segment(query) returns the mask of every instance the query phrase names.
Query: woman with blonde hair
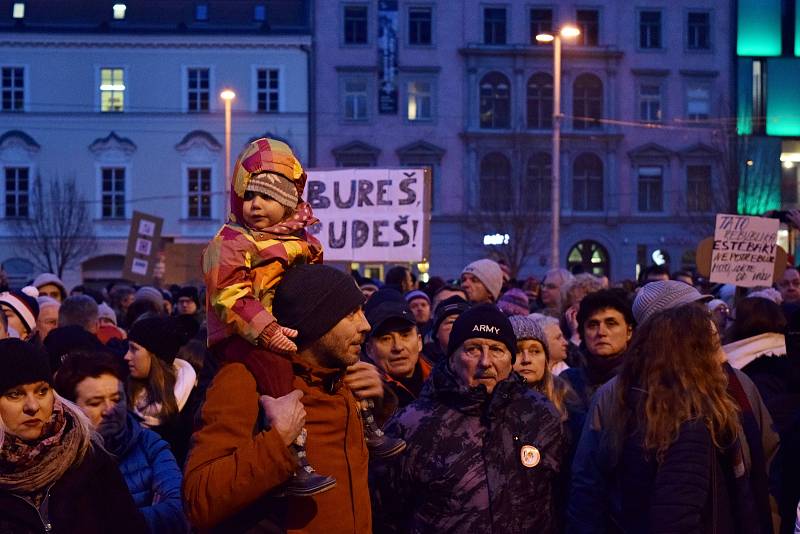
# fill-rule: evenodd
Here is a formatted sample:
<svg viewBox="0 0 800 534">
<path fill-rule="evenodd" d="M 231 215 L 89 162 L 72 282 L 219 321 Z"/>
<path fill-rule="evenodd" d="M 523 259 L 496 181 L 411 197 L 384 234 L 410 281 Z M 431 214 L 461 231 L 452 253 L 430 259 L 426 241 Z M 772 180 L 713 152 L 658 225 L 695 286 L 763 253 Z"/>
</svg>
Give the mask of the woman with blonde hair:
<svg viewBox="0 0 800 534">
<path fill-rule="evenodd" d="M 772 529 L 768 512 L 759 508 L 760 497 L 749 476 L 752 465 L 748 465 L 742 446 L 743 433 L 737 403 L 728 393 L 728 378 L 722 364 L 724 357 L 716 329 L 704 305 L 690 304 L 658 312 L 639 326 L 628 349 L 619 376 L 602 387 L 595 395 L 574 460 L 568 532 L 596 532 L 614 528 L 623 532 L 718 532 L 767 534 Z"/>
<path fill-rule="evenodd" d="M 147 528 L 116 465 L 100 443 L 80 409 L 55 393 L 46 355 L 32 344 L 15 339 L 0 340 L 0 532 L 56 532 L 60 533 L 145 532 Z"/>
</svg>

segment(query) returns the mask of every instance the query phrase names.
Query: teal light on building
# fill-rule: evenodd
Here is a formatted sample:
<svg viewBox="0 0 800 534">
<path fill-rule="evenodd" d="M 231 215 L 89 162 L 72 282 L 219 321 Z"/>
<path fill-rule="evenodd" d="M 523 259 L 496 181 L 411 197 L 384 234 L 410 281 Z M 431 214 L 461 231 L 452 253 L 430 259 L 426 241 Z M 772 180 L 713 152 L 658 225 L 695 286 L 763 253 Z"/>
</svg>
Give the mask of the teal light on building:
<svg viewBox="0 0 800 534">
<path fill-rule="evenodd" d="M 767 98 L 766 102 L 767 116 L 766 133 L 771 136 L 800 136 L 800 108 L 797 104 L 800 100 L 800 60 L 792 58 L 768 59 L 767 66 Z"/>
<path fill-rule="evenodd" d="M 751 135 L 753 132 L 753 78 L 752 74 L 753 62 L 751 59 L 743 58 L 739 58 L 737 62 L 737 135 Z"/>
<path fill-rule="evenodd" d="M 767 211 L 781 209 L 781 139 L 766 137 L 742 137 L 739 142 L 739 172 L 740 180 L 738 196 L 738 214 L 761 215 Z"/>
<path fill-rule="evenodd" d="M 767 57 L 780 56 L 782 51 L 781 14 L 781 0 L 739 0 L 738 9 L 737 56 L 754 56 Z"/>
</svg>

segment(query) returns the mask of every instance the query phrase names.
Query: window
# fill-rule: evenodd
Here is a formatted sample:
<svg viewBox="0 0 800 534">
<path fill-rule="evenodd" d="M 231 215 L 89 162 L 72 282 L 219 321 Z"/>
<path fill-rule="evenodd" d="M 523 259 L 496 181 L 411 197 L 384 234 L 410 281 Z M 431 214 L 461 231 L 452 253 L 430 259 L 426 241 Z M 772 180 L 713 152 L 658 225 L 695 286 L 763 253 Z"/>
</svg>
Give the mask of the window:
<svg viewBox="0 0 800 534">
<path fill-rule="evenodd" d="M 711 193 L 711 166 L 707 165 L 688 165 L 686 169 L 687 187 L 686 195 L 687 203 L 687 211 L 692 212 L 709 212 L 712 210 Z"/>
<path fill-rule="evenodd" d="M 257 111 L 264 113 L 279 112 L 279 73 L 278 69 L 265 69 L 257 69 Z"/>
<path fill-rule="evenodd" d="M 349 45 L 360 44 L 368 44 L 368 8 L 364 5 L 350 5 L 344 7 L 344 43 Z"/>
<path fill-rule="evenodd" d="M 409 81 L 407 84 L 407 118 L 411 121 L 428 121 L 433 118 L 432 105 L 433 99 L 432 92 L 432 83 L 429 81 L 418 81 Z"/>
<path fill-rule="evenodd" d="M 661 48 L 661 11 L 641 11 L 639 14 L 639 46 L 643 49 L 657 49 Z"/>
<path fill-rule="evenodd" d="M 208 68 L 191 68 L 187 70 L 187 110 L 190 112 L 209 112 L 209 107 L 210 84 L 209 79 L 210 77 Z"/>
<path fill-rule="evenodd" d="M 576 211 L 601 211 L 603 208 L 603 164 L 599 157 L 593 154 L 585 153 L 578 156 L 573 165 L 573 209 Z"/>
<path fill-rule="evenodd" d="M 661 87 L 657 84 L 644 83 L 639 86 L 639 119 L 648 122 L 660 122 L 662 119 L 661 96 Z"/>
<path fill-rule="evenodd" d="M 527 127 L 530 129 L 548 129 L 552 128 L 553 109 L 553 81 L 552 76 L 546 73 L 536 73 L 529 79 L 527 87 Z"/>
<path fill-rule="evenodd" d="M 597 121 L 602 118 L 603 112 L 603 88 L 601 80 L 597 77 L 591 74 L 582 74 L 575 81 L 573 87 L 573 128 L 578 130 L 593 129 L 597 129 L 601 128 L 601 123 Z"/>
<path fill-rule="evenodd" d="M 536 45 L 541 45 L 545 44 L 536 40 L 536 35 L 553 32 L 553 10 L 548 8 L 534 8 L 530 10 L 530 43 Z"/>
<path fill-rule="evenodd" d="M 511 188 L 511 168 L 509 160 L 501 153 L 490 153 L 482 158 L 480 165 L 480 209 L 487 211 L 506 211 L 510 209 L 512 195 L 508 195 Z"/>
<path fill-rule="evenodd" d="M 189 168 L 187 177 L 188 193 L 188 218 L 211 218 L 211 169 L 207 167 L 200 168 Z"/>
<path fill-rule="evenodd" d="M 581 32 L 578 38 L 579 44 L 583 46 L 599 46 L 599 10 L 579 9 L 576 12 L 576 23 Z"/>
<path fill-rule="evenodd" d="M 259 22 L 266 22 L 266 6 L 262 4 L 257 4 L 259 5 L 254 6 L 254 21 Z"/>
<path fill-rule="evenodd" d="M 100 91 L 100 110 L 103 112 L 122 112 L 124 109 L 125 92 L 126 88 L 125 83 L 124 69 L 120 68 L 100 68 L 100 75 L 101 80 Z"/>
<path fill-rule="evenodd" d="M 121 167 L 102 168 L 101 200 L 102 204 L 102 218 L 125 218 L 125 168 Z"/>
<path fill-rule="evenodd" d="M 367 119 L 367 80 L 359 78 L 345 80 L 344 85 L 344 119 L 351 121 L 363 121 Z"/>
<path fill-rule="evenodd" d="M 23 19 L 25 15 L 25 4 L 21 2 L 14 2 L 12 9 L 12 19 Z"/>
<path fill-rule="evenodd" d="M 2 98 L 1 111 L 24 111 L 24 67 L 2 67 L 2 71 L 1 75 L 2 79 Z"/>
<path fill-rule="evenodd" d="M 710 50 L 710 14 L 707 12 L 689 12 L 687 23 L 687 48 L 690 50 Z"/>
<path fill-rule="evenodd" d="M 410 7 L 408 11 L 408 45 L 432 45 L 432 8 L 428 7 Z"/>
<path fill-rule="evenodd" d="M 663 208 L 663 171 L 662 167 L 656 166 L 641 166 L 638 171 L 638 209 L 642 212 L 660 212 Z"/>
<path fill-rule="evenodd" d="M 523 190 L 524 206 L 527 209 L 540 212 L 550 211 L 552 175 L 552 162 L 551 155 L 545 152 L 539 152 L 530 157 L 528 161 L 524 191 Z"/>
<path fill-rule="evenodd" d="M 121 20 L 125 19 L 126 13 L 126 5 L 121 3 L 113 4 L 112 8 L 113 18 L 116 20 Z"/>
<path fill-rule="evenodd" d="M 491 72 L 483 77 L 480 84 L 480 127 L 493 129 L 506 128 L 510 128 L 510 84 L 506 76 L 498 72 Z"/>
<path fill-rule="evenodd" d="M 707 120 L 710 115 L 711 100 L 710 99 L 710 87 L 706 84 L 690 83 L 687 87 L 687 116 L 689 120 Z"/>
<path fill-rule="evenodd" d="M 29 167 L 5 167 L 5 216 L 12 218 L 26 218 L 29 214 Z"/>
<path fill-rule="evenodd" d="M 493 8 L 486 7 L 483 11 L 484 19 L 484 44 L 497 45 L 501 45 L 506 44 L 506 33 L 507 29 L 506 16 L 506 8 L 491 7 Z"/>
<path fill-rule="evenodd" d="M 199 4 L 195 6 L 195 20 L 200 21 L 208 21 L 208 4 Z"/>
</svg>

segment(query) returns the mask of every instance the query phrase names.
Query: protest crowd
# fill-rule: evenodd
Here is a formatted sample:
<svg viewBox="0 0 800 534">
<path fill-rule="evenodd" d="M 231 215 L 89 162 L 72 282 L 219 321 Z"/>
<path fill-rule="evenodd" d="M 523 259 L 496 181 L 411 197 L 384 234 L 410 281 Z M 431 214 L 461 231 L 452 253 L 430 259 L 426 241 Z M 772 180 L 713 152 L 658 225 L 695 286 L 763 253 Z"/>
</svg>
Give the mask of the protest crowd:
<svg viewBox="0 0 800 534">
<path fill-rule="evenodd" d="M 489 258 L 473 260 L 453 281 L 433 275 L 423 284 L 404 265 L 390 268 L 381 282 L 323 264 L 324 250 L 307 229 L 317 221 L 303 197 L 306 174 L 286 144 L 259 138 L 241 154 L 232 173 L 231 216 L 202 254 L 205 285 L 162 288 L 115 283 L 104 288 L 68 287 L 53 273 L 41 273 L 26 286 L 0 294 L 0 532 L 92 533 L 96 532 L 553 533 L 799 533 L 800 525 L 800 271 L 789 265 L 773 286 L 750 290 L 712 283 L 696 274 L 650 266 L 637 281 L 613 281 L 590 274 L 551 269 L 543 278 L 513 279 L 507 266 Z"/>
</svg>

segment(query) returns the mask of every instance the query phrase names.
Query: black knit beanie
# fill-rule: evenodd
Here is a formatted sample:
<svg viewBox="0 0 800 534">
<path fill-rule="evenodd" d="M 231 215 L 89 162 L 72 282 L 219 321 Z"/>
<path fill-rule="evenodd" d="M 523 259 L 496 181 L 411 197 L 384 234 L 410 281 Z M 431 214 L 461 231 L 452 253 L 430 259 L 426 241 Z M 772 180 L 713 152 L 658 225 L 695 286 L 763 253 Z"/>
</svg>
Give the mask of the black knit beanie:
<svg viewBox="0 0 800 534">
<path fill-rule="evenodd" d="M 459 315 L 469 308 L 469 303 L 458 295 L 454 295 L 438 303 L 435 310 L 433 326 L 431 331 L 434 336 L 437 334 L 441 325 L 448 316 L 455 315 Z"/>
<path fill-rule="evenodd" d="M 470 308 L 463 312 L 454 323 L 450 336 L 447 351 L 448 358 L 466 341 L 474 338 L 481 338 L 499 341 L 506 345 L 511 354 L 513 364 L 516 358 L 516 338 L 510 321 L 496 305 L 487 303 Z"/>
<path fill-rule="evenodd" d="M 197 288 L 193 286 L 184 286 L 179 289 L 174 294 L 176 304 L 178 300 L 183 297 L 191 299 L 198 306 L 200 306 L 199 297 L 199 293 Z"/>
<path fill-rule="evenodd" d="M 48 362 L 48 357 L 46 353 L 35 345 L 15 338 L 7 338 L 0 341 L 0 384 L 0 396 L 11 388 L 21 385 L 30 384 L 42 381 L 52 384 L 52 376 Z"/>
<path fill-rule="evenodd" d="M 273 315 L 281 326 L 298 330 L 297 346 L 306 345 L 320 338 L 332 328 L 342 319 L 364 303 L 365 298 L 350 275 L 329 266 L 315 264 L 313 265 L 298 265 L 288 270 L 281 281 L 277 286 L 273 302 Z"/>
<path fill-rule="evenodd" d="M 187 342 L 190 338 L 172 317 L 142 317 L 135 322 L 128 333 L 128 340 L 137 343 L 167 364 L 172 365 L 181 346 Z"/>
</svg>

